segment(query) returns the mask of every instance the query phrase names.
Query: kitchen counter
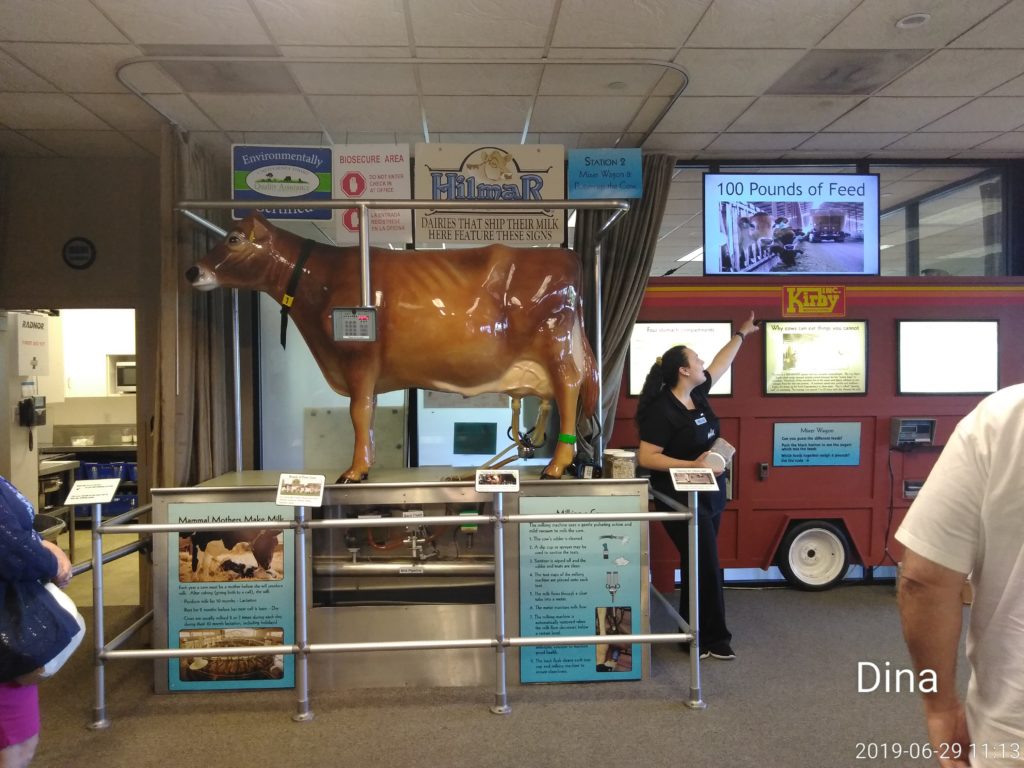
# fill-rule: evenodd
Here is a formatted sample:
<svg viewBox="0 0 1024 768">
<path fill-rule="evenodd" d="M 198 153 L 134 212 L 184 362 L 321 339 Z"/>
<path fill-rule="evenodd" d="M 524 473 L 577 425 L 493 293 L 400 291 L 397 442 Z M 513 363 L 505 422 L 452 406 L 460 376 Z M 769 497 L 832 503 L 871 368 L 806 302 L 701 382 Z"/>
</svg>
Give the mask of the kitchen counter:
<svg viewBox="0 0 1024 768">
<path fill-rule="evenodd" d="M 121 453 L 132 455 L 137 454 L 137 443 L 112 443 L 110 444 L 97 444 L 85 446 L 59 445 L 39 445 L 40 454 L 65 454 L 70 453 L 79 455 Z"/>
<path fill-rule="evenodd" d="M 42 477 L 78 469 L 80 462 L 76 460 L 41 460 L 39 464 L 38 475 Z"/>
</svg>

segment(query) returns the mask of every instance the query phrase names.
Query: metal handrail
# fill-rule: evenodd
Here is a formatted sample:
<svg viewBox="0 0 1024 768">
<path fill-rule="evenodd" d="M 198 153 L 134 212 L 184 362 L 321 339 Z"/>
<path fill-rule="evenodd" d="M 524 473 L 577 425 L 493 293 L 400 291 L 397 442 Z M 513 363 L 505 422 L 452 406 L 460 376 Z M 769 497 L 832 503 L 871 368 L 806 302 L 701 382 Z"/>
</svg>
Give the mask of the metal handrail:
<svg viewBox="0 0 1024 768">
<path fill-rule="evenodd" d="M 308 616 L 306 546 L 310 529 L 409 526 L 411 518 L 396 517 L 310 520 L 306 507 L 297 507 L 295 520 L 261 521 L 261 527 L 295 531 L 296 550 L 293 567 L 297 598 L 295 643 L 290 645 L 221 647 L 201 650 L 203 655 L 292 655 L 296 657 L 297 722 L 313 719 L 309 704 L 308 661 L 311 654 L 345 652 L 493 648 L 496 653 L 496 693 L 492 713 L 508 714 L 505 672 L 505 649 L 510 647 L 588 645 L 608 643 L 607 635 L 541 636 L 505 636 L 504 564 L 505 560 L 504 524 L 615 521 L 688 520 L 690 533 L 689 596 L 692 625 L 686 625 L 672 607 L 667 606 L 679 623 L 682 633 L 644 633 L 616 635 L 616 642 L 644 644 L 678 642 L 698 643 L 699 618 L 696 597 L 697 584 L 696 527 L 696 492 L 691 492 L 689 508 L 651 489 L 651 495 L 677 512 L 666 512 L 529 515 L 503 513 L 503 494 L 494 495 L 494 515 L 453 515 L 416 517 L 416 525 L 440 525 L 491 524 L 495 526 L 495 637 L 381 642 L 308 643 L 307 635 Z M 96 658 L 96 704 L 93 728 L 107 727 L 103 670 L 105 661 L 123 659 L 174 659 L 198 655 L 195 648 L 174 648 L 118 650 L 128 637 L 152 619 L 152 611 L 107 644 L 103 642 L 102 577 L 94 593 L 98 596 Z M 251 528 L 253 523 L 243 521 L 208 523 L 144 523 L 127 526 L 96 521 L 94 536 L 98 541 L 106 533 L 136 532 L 143 533 Z M 688 707 L 702 710 L 706 705 L 701 699 L 699 653 L 690 653 L 691 683 Z M 663 603 L 667 603 L 651 583 L 650 589 Z"/>
</svg>

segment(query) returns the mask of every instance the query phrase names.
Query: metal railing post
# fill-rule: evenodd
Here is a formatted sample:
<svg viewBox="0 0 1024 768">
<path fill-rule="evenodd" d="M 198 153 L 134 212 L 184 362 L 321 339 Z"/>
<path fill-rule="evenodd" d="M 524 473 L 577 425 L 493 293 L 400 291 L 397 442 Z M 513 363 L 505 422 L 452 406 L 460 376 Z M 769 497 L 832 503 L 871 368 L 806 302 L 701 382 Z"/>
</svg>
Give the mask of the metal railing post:
<svg viewBox="0 0 1024 768">
<path fill-rule="evenodd" d="M 691 515 L 688 526 L 688 575 L 687 573 L 690 629 L 694 637 L 690 647 L 690 663 L 691 677 L 690 698 L 685 702 L 689 708 L 702 709 L 707 708 L 701 697 L 700 670 L 700 632 L 698 568 L 698 539 L 699 535 L 698 520 L 699 516 L 697 491 L 691 491 L 688 496 Z"/>
<path fill-rule="evenodd" d="M 106 729 L 110 724 L 106 716 L 105 689 L 105 669 L 103 656 L 105 634 L 103 592 L 103 550 L 101 526 L 102 522 L 102 504 L 94 504 L 92 508 L 92 572 L 94 623 L 94 657 L 95 689 L 94 721 L 88 726 L 92 729 Z M 72 516 L 72 526 L 75 522 L 73 511 Z"/>
<path fill-rule="evenodd" d="M 307 507 L 296 507 L 296 519 L 298 523 L 294 538 L 295 608 L 295 644 L 300 650 L 295 659 L 295 665 L 297 700 L 297 712 L 292 719 L 298 722 L 307 722 L 312 720 L 314 716 L 310 708 L 309 693 L 308 625 L 307 572 L 306 560 L 308 528 L 306 524 Z"/>
<path fill-rule="evenodd" d="M 495 670 L 496 684 L 494 705 L 489 708 L 493 714 L 509 714 L 512 708 L 508 705 L 507 684 L 507 669 L 505 625 L 505 585 L 504 572 L 505 550 L 504 538 L 503 493 L 495 493 L 493 500 L 495 517 L 493 530 L 495 559 L 494 577 L 495 603 L 495 632 L 497 642 L 495 660 Z"/>
</svg>

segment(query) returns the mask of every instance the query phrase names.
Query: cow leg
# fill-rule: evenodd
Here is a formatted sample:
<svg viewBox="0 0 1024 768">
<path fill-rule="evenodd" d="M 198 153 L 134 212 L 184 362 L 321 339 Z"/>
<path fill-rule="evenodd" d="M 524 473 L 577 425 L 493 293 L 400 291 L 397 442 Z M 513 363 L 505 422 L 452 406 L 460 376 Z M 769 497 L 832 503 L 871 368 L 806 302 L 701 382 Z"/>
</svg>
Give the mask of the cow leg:
<svg viewBox="0 0 1024 768">
<path fill-rule="evenodd" d="M 354 391 L 351 396 L 350 409 L 350 414 L 354 430 L 354 444 L 352 465 L 338 477 L 336 483 L 357 483 L 366 479 L 374 458 L 373 427 L 373 421 L 376 405 L 376 395 L 359 396 Z"/>
<path fill-rule="evenodd" d="M 582 382 L 582 378 L 579 373 L 566 371 L 555 382 L 555 398 L 559 411 L 559 434 L 551 460 L 541 474 L 541 479 L 557 479 L 561 478 L 567 466 L 573 461 L 575 454 L 576 414 L 579 392 Z"/>
</svg>

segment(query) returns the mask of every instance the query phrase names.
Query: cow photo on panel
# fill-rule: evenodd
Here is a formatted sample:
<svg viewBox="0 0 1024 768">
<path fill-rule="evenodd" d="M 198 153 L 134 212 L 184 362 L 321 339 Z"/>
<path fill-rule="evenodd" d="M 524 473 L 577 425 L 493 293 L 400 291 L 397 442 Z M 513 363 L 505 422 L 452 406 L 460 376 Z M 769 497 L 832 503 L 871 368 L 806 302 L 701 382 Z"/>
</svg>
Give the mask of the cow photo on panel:
<svg viewBox="0 0 1024 768">
<path fill-rule="evenodd" d="M 179 571 L 179 582 L 277 581 L 283 579 L 284 569 L 284 557 L 282 531 L 278 529 L 241 529 L 182 532 L 178 537 Z"/>
</svg>

